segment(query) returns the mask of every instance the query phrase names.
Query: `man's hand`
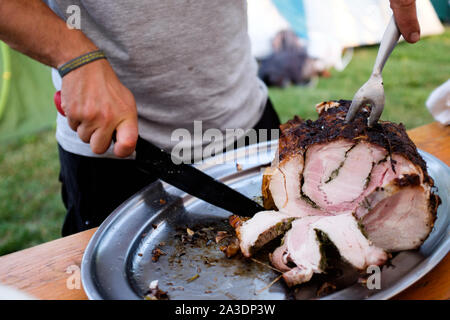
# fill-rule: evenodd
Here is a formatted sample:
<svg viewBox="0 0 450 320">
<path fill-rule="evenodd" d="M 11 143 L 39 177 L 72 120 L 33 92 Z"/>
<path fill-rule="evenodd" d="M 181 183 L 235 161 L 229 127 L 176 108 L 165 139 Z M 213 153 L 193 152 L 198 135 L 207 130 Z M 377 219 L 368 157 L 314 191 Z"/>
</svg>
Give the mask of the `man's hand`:
<svg viewBox="0 0 450 320">
<path fill-rule="evenodd" d="M 420 40 L 420 28 L 419 23 L 417 18 L 416 5 L 415 0 L 390 0 L 390 4 L 392 9 L 399 29 L 406 41 L 410 43 L 414 43 Z"/>
<path fill-rule="evenodd" d="M 134 151 L 138 135 L 137 113 L 135 101 L 131 92 L 121 84 L 107 60 L 97 60 L 72 71 L 63 78 L 61 93 L 61 106 L 65 113 L 70 127 L 76 132 L 82 141 L 89 143 L 93 152 L 99 154 L 105 153 L 111 144 L 112 134 L 116 131 L 116 142 L 114 146 L 114 154 L 120 157 L 127 157 Z"/>
<path fill-rule="evenodd" d="M 107 60 L 97 60 L 72 71 L 63 78 L 61 93 L 61 105 L 68 119 L 70 127 L 77 132 L 80 138 L 86 143 L 90 143 L 92 151 L 99 154 L 104 153 L 110 145 L 113 132 L 116 131 L 116 141 L 113 152 L 120 157 L 129 156 L 134 150 L 137 139 L 137 115 L 135 101 L 131 92 L 121 84 Z M 0 0 L 0 38 L 13 48 L 43 63 L 56 68 L 76 57 L 99 48 L 79 30 L 67 28 L 66 22 L 61 19 L 41 0 Z"/>
</svg>

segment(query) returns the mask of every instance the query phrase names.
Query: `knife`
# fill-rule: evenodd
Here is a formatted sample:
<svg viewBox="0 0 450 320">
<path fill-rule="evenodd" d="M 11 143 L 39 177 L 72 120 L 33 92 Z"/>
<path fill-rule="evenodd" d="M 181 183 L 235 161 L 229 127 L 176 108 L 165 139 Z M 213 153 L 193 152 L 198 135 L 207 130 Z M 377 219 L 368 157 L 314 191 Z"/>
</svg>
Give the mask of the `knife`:
<svg viewBox="0 0 450 320">
<path fill-rule="evenodd" d="M 167 183 L 185 192 L 202 200 L 240 216 L 251 217 L 258 212 L 266 210 L 261 205 L 221 182 L 208 175 L 191 165 L 183 163 L 179 161 L 175 164 L 170 154 L 152 143 L 139 136 L 136 145 L 136 167 L 144 172 L 155 176 Z M 63 109 L 61 107 L 60 91 L 55 93 L 54 100 L 56 108 L 61 115 L 65 116 Z"/>
</svg>

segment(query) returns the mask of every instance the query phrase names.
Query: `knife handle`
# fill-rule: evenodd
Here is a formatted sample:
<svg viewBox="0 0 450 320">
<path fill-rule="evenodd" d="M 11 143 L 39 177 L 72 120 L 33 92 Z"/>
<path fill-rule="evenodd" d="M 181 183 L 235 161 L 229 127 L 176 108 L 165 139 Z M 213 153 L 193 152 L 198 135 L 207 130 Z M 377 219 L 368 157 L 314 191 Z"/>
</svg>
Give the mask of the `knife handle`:
<svg viewBox="0 0 450 320">
<path fill-rule="evenodd" d="M 61 91 L 57 91 L 54 95 L 54 102 L 57 110 L 61 115 L 65 117 L 66 116 L 64 111 L 61 106 Z"/>
</svg>

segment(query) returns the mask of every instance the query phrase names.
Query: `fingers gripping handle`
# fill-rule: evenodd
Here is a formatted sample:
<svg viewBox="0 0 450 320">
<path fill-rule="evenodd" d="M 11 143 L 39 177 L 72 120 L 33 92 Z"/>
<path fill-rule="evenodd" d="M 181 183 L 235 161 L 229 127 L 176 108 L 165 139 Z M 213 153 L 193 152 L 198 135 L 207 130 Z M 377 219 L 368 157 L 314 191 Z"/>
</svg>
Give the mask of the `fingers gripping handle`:
<svg viewBox="0 0 450 320">
<path fill-rule="evenodd" d="M 59 114 L 60 114 L 64 117 L 66 117 L 66 115 L 61 105 L 61 91 L 56 91 L 54 95 L 54 103 L 57 110 Z M 116 142 L 116 132 L 114 131 L 112 138 L 113 142 Z"/>
<path fill-rule="evenodd" d="M 178 166 L 173 161 L 171 155 L 160 148 L 145 140 L 138 136 L 136 148 L 136 159 L 137 167 L 147 174 L 151 174 L 152 177 L 157 176 L 162 180 L 184 191 L 205 201 L 231 212 L 245 216 L 252 216 L 256 213 L 265 209 L 257 203 L 204 173 L 193 167 L 180 161 Z M 57 110 L 62 116 L 66 116 L 64 111 L 61 106 L 61 94 L 59 90 L 54 96 L 54 102 Z M 116 132 L 114 131 L 112 138 L 116 143 Z"/>
</svg>

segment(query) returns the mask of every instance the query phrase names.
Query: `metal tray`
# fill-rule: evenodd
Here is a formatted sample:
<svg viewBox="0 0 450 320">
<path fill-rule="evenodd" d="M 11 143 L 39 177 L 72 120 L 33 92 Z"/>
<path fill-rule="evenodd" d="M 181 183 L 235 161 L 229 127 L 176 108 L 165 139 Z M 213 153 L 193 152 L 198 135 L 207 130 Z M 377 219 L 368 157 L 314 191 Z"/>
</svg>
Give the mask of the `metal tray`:
<svg viewBox="0 0 450 320">
<path fill-rule="evenodd" d="M 381 274 L 381 289 L 370 290 L 357 281 L 359 275 L 352 270 L 343 269 L 344 273 L 321 276 L 314 276 L 312 281 L 293 290 L 287 288 L 282 280 L 266 288 L 279 275 L 267 266 L 238 256 L 227 259 L 213 240 L 208 241 L 213 233 L 219 230 L 231 231 L 226 220 L 230 213 L 190 196 L 178 189 L 158 181 L 143 189 L 114 211 L 102 224 L 89 242 L 82 260 L 81 273 L 84 290 L 90 299 L 143 299 L 151 281 L 158 280 L 160 289 L 167 291 L 170 299 L 317 299 L 318 288 L 326 281 L 331 281 L 337 286 L 337 290 L 327 295 L 321 295 L 320 299 L 388 299 L 399 293 L 421 278 L 443 259 L 450 249 L 450 170 L 448 166 L 428 153 L 420 151 L 428 166 L 429 173 L 435 181 L 442 203 L 438 210 L 438 216 L 433 231 L 419 250 L 400 252 L 392 260 L 392 266 L 383 267 Z M 277 140 L 240 149 L 231 160 L 223 164 L 205 164 L 199 166 L 202 170 L 226 183 L 246 195 L 255 199 L 261 196 L 262 169 L 273 159 L 277 144 Z M 180 238 L 186 235 L 186 227 L 205 235 L 183 245 Z M 158 246 L 164 253 L 156 263 L 152 261 L 152 252 Z M 255 258 L 268 265 L 268 251 L 262 251 Z"/>
</svg>

